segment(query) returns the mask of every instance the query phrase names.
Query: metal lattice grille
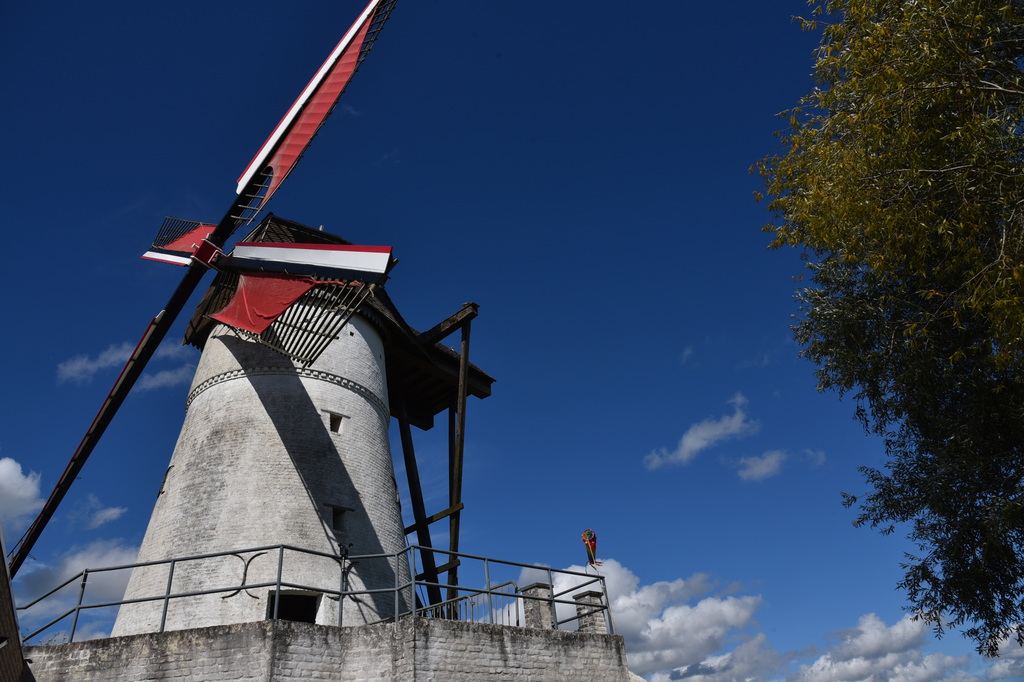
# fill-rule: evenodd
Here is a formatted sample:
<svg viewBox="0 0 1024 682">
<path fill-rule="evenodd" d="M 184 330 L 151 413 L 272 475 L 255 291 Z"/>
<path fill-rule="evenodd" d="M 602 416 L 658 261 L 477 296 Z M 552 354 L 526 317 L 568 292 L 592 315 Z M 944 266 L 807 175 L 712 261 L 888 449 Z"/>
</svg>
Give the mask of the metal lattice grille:
<svg viewBox="0 0 1024 682">
<path fill-rule="evenodd" d="M 319 284 L 305 294 L 270 325 L 266 330 L 259 334 L 240 329 L 236 329 L 242 336 L 286 355 L 305 367 L 316 361 L 331 341 L 336 340 L 345 325 L 369 293 L 372 287 L 356 281 Z"/>
<path fill-rule="evenodd" d="M 198 221 L 180 219 L 166 216 L 153 243 L 153 247 L 160 248 L 179 239 L 201 225 L 202 223 Z"/>
</svg>

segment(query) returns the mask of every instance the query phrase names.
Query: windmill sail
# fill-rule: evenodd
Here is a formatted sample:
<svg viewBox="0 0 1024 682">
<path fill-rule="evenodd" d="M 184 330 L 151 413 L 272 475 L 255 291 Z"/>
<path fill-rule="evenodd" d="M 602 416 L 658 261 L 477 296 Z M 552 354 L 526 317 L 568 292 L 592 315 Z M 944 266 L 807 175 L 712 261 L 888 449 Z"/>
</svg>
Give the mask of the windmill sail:
<svg viewBox="0 0 1024 682">
<path fill-rule="evenodd" d="M 206 224 L 195 221 L 166 217 L 151 249 L 144 254 L 142 258 L 186 266 L 191 265 L 191 258 L 199 249 L 202 244 L 217 227 L 212 224 Z"/>
<path fill-rule="evenodd" d="M 317 132 L 332 110 L 351 78 L 365 57 L 397 0 L 372 0 L 360 17 L 344 36 L 286 114 L 239 178 L 236 192 L 240 194 L 259 172 L 269 175 L 269 183 L 256 208 L 262 207 L 291 172 Z"/>
<path fill-rule="evenodd" d="M 13 550 L 10 562 L 10 575 L 16 574 L 104 432 L 205 273 L 211 260 L 224 245 L 238 227 L 253 220 L 294 167 L 362 62 L 390 14 L 397 0 L 372 0 L 303 92 L 239 179 L 235 197 L 219 223 L 197 246 L 203 255 L 193 257 L 192 245 L 197 234 L 177 235 L 189 242 L 185 246 L 188 270 L 163 309 L 149 324 L 134 352 L 115 383 L 39 514 Z"/>
</svg>

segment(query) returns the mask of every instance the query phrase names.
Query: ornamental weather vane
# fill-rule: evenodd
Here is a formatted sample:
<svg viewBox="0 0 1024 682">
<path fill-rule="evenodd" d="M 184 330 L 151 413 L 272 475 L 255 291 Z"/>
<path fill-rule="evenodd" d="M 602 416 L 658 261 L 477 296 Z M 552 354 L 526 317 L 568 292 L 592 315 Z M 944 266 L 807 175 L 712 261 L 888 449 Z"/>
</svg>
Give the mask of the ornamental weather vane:
<svg viewBox="0 0 1024 682">
<path fill-rule="evenodd" d="M 588 565 L 596 567 L 602 565 L 602 562 L 597 560 L 596 556 L 597 538 L 596 532 L 591 529 L 586 529 L 582 534 L 581 538 L 586 548 L 588 560 Z"/>
<path fill-rule="evenodd" d="M 240 242 L 229 256 L 221 251 L 235 230 L 253 221 L 294 168 L 374 44 L 397 0 L 371 0 L 325 61 L 239 177 L 234 199 L 218 224 L 167 219 L 146 258 L 186 266 L 188 270 L 163 309 L 150 322 L 37 518 L 11 552 L 10 574 L 15 575 L 141 373 L 208 269 L 214 268 L 223 273 L 238 273 L 237 296 L 212 317 L 232 326 L 252 340 L 267 344 L 307 365 L 324 349 L 309 346 L 309 337 L 324 335 L 324 329 L 309 329 L 281 340 L 272 327 L 292 303 L 314 288 L 353 311 L 372 288 L 384 279 L 394 263 L 390 248 L 341 244 L 284 244 L 267 241 Z M 254 293 L 263 304 L 258 311 L 242 302 Z"/>
</svg>

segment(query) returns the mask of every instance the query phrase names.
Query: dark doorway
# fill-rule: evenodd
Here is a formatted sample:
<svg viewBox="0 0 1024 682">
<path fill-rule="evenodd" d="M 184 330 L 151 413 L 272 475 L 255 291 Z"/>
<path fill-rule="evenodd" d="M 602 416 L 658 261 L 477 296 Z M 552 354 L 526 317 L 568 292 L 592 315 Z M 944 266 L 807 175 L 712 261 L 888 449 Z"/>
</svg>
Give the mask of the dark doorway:
<svg viewBox="0 0 1024 682">
<path fill-rule="evenodd" d="M 319 594 L 305 593 L 291 593 L 281 592 L 280 597 L 280 604 L 277 609 L 277 619 L 311 623 L 315 623 L 320 598 Z M 276 597 L 274 592 L 269 592 L 267 618 L 271 620 L 274 616 Z"/>
</svg>

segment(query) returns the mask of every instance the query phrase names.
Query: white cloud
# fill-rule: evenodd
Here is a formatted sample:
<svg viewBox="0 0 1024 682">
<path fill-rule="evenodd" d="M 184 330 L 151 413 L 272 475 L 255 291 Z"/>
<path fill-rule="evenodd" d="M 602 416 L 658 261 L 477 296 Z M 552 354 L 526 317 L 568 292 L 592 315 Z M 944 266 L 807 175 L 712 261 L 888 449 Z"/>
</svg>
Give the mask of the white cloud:
<svg viewBox="0 0 1024 682">
<path fill-rule="evenodd" d="M 99 370 L 123 366 L 130 356 L 134 348 L 129 342 L 110 346 L 94 358 L 84 355 L 75 356 L 59 364 L 57 370 L 58 383 L 72 382 L 80 384 L 90 382 Z"/>
<path fill-rule="evenodd" d="M 734 407 L 733 414 L 723 416 L 717 419 L 706 419 L 689 427 L 680 440 L 678 446 L 671 452 L 664 448 L 652 452 L 645 457 L 645 465 L 650 469 L 655 469 L 667 464 L 688 464 L 702 451 L 724 440 L 742 437 L 756 433 L 761 426 L 757 420 L 749 420 L 745 410 L 748 400 L 738 392 L 728 403 Z"/>
<path fill-rule="evenodd" d="M 777 475 L 781 470 L 782 464 L 787 458 L 787 454 L 780 450 L 767 451 L 761 457 L 742 457 L 739 463 L 740 467 L 738 475 L 743 481 L 759 481 Z"/>
<path fill-rule="evenodd" d="M 105 507 L 98 497 L 89 493 L 85 502 L 79 511 L 79 515 L 84 517 L 84 524 L 87 529 L 93 530 L 107 523 L 115 520 L 121 517 L 128 509 L 124 507 Z"/>
<path fill-rule="evenodd" d="M 1001 643 L 998 652 L 999 659 L 986 671 L 986 679 L 992 680 L 1015 679 L 1024 679 L 1024 647 L 1018 644 L 1015 637 L 1011 636 Z"/>
<path fill-rule="evenodd" d="M 841 642 L 809 664 L 802 665 L 793 679 L 799 682 L 844 682 L 850 680 L 859 680 L 901 682 L 928 682 L 942 680 L 976 680 L 980 679 L 963 669 L 969 661 L 967 657 L 955 657 L 940 653 L 924 655 L 920 648 L 926 641 L 928 626 L 922 621 L 915 621 L 909 614 L 892 626 L 888 626 L 873 613 L 862 616 L 857 626 L 837 634 L 842 638 Z"/>
<path fill-rule="evenodd" d="M 837 642 L 824 652 L 807 647 L 801 651 L 779 652 L 773 649 L 754 618 L 763 601 L 760 595 L 722 594 L 711 577 L 700 573 L 685 579 L 642 584 L 639 577 L 616 560 L 605 558 L 599 572 L 605 577 L 615 632 L 624 638 L 629 668 L 655 682 L 721 682 L 787 680 L 798 682 L 981 682 L 982 678 L 970 671 L 982 667 L 978 658 L 937 653 L 925 654 L 921 649 L 930 642 L 928 626 L 908 615 L 890 627 L 874 614 L 863 615 L 855 627 L 834 633 Z M 1000 653 L 1004 657 L 989 667 L 985 679 L 1007 679 L 1021 676 L 1024 650 L 1009 641 Z M 584 578 L 555 574 L 554 592 L 569 591 L 560 598 L 569 599 Z M 517 582 L 521 585 L 545 579 L 548 572 L 525 569 Z M 571 605 L 558 605 L 558 620 L 571 618 L 575 611 Z M 569 566 L 565 571 L 594 572 L 581 566 Z M 581 589 L 596 589 L 592 584 Z"/>
<path fill-rule="evenodd" d="M 694 351 L 693 347 L 689 346 L 684 348 L 680 356 L 680 363 L 681 365 L 685 364 L 692 358 Z"/>
<path fill-rule="evenodd" d="M 822 466 L 826 460 L 826 455 L 824 451 L 819 450 L 805 449 L 804 454 L 806 459 L 811 462 L 813 466 Z"/>
<path fill-rule="evenodd" d="M 149 390 L 187 385 L 192 381 L 198 362 L 199 351 L 193 347 L 174 343 L 165 342 L 160 345 L 154 355 L 154 360 L 172 361 L 179 364 L 176 368 L 152 372 L 152 367 L 141 376 L 135 387 L 139 390 Z"/>
<path fill-rule="evenodd" d="M 39 511 L 45 502 L 40 496 L 40 475 L 34 471 L 24 475 L 21 465 L 13 459 L 5 457 L 0 459 L 0 521 L 3 525 L 9 546 L 16 538 L 10 536 L 27 526 L 29 517 Z"/>
<path fill-rule="evenodd" d="M 144 374 L 136 385 L 139 390 L 148 390 L 187 384 L 191 381 L 196 367 L 198 351 L 191 347 L 170 343 L 160 344 L 154 355 L 154 360 L 162 360 L 180 363 L 178 367 Z M 70 382 L 80 384 L 88 383 L 102 370 L 122 367 L 128 360 L 135 347 L 133 344 L 127 342 L 110 346 L 94 358 L 84 355 L 75 356 L 59 364 L 57 371 L 58 383 Z"/>
<path fill-rule="evenodd" d="M 772 649 L 767 643 L 767 638 L 763 633 L 759 633 L 751 639 L 737 646 L 733 651 L 720 655 L 710 656 L 699 662 L 669 671 L 658 672 L 651 676 L 651 682 L 666 682 L 683 679 L 689 682 L 732 682 L 738 680 L 763 680 L 771 678 L 784 666 L 787 658 Z"/>
<path fill-rule="evenodd" d="M 95 529 L 103 525 L 108 522 L 118 519 L 128 510 L 124 507 L 108 507 L 96 511 L 91 517 L 87 527 L 90 529 Z"/>
<path fill-rule="evenodd" d="M 178 343 L 172 343 L 165 341 L 158 348 L 154 355 L 154 359 L 167 359 L 181 361 L 194 361 L 200 352 L 194 347 Z"/>
<path fill-rule="evenodd" d="M 139 380 L 136 386 L 139 390 L 148 390 L 189 384 L 194 376 L 196 368 L 196 363 L 189 363 L 172 370 L 162 370 L 152 374 L 144 374 Z"/>
<path fill-rule="evenodd" d="M 864 657 L 869 658 L 881 656 L 896 652 L 902 652 L 920 647 L 924 643 L 929 628 L 923 620 L 914 620 L 911 615 L 905 616 L 897 623 L 889 628 L 876 614 L 872 613 L 861 617 L 856 627 L 836 634 L 842 637 L 842 642 L 835 650 L 835 655 L 844 660 Z"/>
<path fill-rule="evenodd" d="M 714 587 L 713 581 L 706 574 L 696 574 L 688 578 L 642 585 L 638 577 L 615 559 L 605 559 L 600 570 L 606 581 L 615 633 L 624 637 L 629 667 L 633 672 L 646 675 L 660 671 L 697 665 L 709 657 L 721 654 L 724 646 L 753 624 L 753 614 L 761 602 L 761 596 L 714 596 L 710 594 Z M 572 599 L 573 587 L 585 579 L 555 573 L 554 592 L 570 591 L 561 598 Z M 569 618 L 575 613 L 572 605 L 558 605 L 557 614 L 559 621 Z M 524 574 L 518 582 L 525 584 L 538 577 Z M 570 566 L 567 571 L 586 572 L 583 566 Z M 591 585 L 581 589 L 593 590 L 595 586 Z M 735 667 L 724 663 L 722 667 Z"/>
</svg>

